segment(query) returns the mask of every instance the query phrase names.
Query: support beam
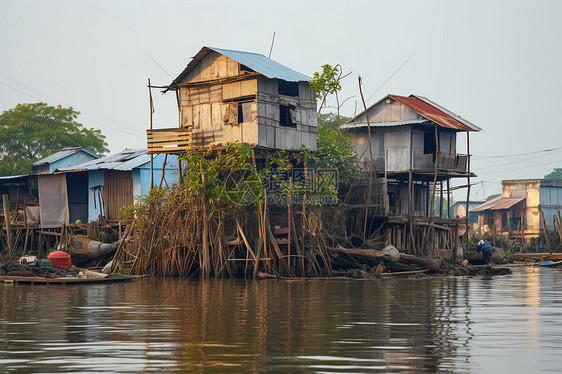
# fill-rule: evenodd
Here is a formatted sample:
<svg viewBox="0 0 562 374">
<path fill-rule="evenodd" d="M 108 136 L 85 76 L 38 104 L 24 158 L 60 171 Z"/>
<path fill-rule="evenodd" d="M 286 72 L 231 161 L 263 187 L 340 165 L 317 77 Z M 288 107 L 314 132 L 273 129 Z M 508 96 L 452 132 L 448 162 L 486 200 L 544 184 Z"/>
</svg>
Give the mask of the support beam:
<svg viewBox="0 0 562 374">
<path fill-rule="evenodd" d="M 2 197 L 3 209 L 5 221 L 5 227 L 7 235 L 8 253 L 8 257 L 11 257 L 13 253 L 13 249 L 12 234 L 11 220 L 9 200 L 8 195 L 4 194 Z"/>
</svg>

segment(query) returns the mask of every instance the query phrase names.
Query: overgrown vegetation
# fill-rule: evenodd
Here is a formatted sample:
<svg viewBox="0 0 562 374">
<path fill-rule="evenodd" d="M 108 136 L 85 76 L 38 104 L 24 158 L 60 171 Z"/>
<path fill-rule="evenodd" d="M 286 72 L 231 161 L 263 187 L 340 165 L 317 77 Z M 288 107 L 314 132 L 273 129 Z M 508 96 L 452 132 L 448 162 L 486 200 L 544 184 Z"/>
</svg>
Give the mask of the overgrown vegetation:
<svg viewBox="0 0 562 374">
<path fill-rule="evenodd" d="M 337 235 L 342 235 L 344 217 L 338 205 L 338 182 L 340 188 L 349 185 L 356 172 L 353 148 L 345 135 L 334 129 L 324 129 L 321 125 L 318 130 L 318 153 L 304 149 L 300 152 L 278 151 L 274 153 L 253 154 L 249 144 L 229 143 L 223 148 L 213 148 L 202 151 L 190 151 L 180 157 L 187 164 L 182 185 L 166 190 L 153 189 L 148 196 L 137 205 L 123 208 L 120 213 L 122 221 L 129 222 L 136 216 L 136 233 L 129 250 L 136 258 L 131 269 L 135 273 L 166 275 L 190 276 L 201 270 L 215 277 L 244 276 L 261 271 L 287 276 L 328 275 L 332 270 L 324 247 L 335 244 Z M 275 223 L 279 221 L 279 214 L 286 216 L 290 211 L 292 236 L 292 247 L 282 248 L 272 239 Z M 244 258 L 248 258 L 242 269 L 239 262 Z M 338 173 L 319 173 L 324 169 Z M 260 162 L 261 168 L 253 161 L 257 158 Z"/>
</svg>

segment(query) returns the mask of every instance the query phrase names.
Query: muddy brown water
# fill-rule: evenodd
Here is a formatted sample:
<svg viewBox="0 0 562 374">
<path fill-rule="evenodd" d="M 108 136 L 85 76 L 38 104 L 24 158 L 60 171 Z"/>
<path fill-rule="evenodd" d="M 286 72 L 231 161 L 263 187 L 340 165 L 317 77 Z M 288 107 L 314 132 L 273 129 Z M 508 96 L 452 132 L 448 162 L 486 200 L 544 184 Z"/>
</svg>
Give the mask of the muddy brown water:
<svg viewBox="0 0 562 374">
<path fill-rule="evenodd" d="M 213 280 L 208 282 L 146 279 L 131 283 L 63 286 L 0 285 L 0 373 L 103 372 L 307 372 L 325 373 L 346 372 L 453 372 L 457 373 L 524 372 L 562 372 L 562 269 L 526 267 L 514 269 L 513 275 L 490 278 L 478 277 L 403 279 L 381 279 L 362 281 Z"/>
</svg>

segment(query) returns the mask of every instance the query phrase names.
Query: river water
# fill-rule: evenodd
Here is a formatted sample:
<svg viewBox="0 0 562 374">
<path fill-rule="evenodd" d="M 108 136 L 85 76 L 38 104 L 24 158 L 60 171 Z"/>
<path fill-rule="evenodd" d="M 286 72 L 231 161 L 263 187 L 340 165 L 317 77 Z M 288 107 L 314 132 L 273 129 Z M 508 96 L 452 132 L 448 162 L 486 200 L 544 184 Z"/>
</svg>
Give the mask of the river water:
<svg viewBox="0 0 562 374">
<path fill-rule="evenodd" d="M 527 267 L 516 269 L 512 275 L 493 277 L 427 277 L 416 279 L 379 279 L 355 281 L 214 280 L 209 282 L 143 279 L 135 282 L 93 285 L 51 286 L 0 285 L 0 373 L 97 372 L 315 372 L 319 373 L 352 372 L 454 372 L 458 373 L 525 372 L 562 372 L 562 269 Z"/>
</svg>

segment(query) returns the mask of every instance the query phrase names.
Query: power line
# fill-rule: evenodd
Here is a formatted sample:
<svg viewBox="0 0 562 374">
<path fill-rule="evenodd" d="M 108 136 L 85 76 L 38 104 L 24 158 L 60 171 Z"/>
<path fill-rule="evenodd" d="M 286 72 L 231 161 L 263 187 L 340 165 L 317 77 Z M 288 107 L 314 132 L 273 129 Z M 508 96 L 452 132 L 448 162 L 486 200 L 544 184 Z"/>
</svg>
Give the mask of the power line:
<svg viewBox="0 0 562 374">
<path fill-rule="evenodd" d="M 485 156 L 477 156 L 475 155 L 471 157 L 480 158 L 501 158 L 519 156 L 527 155 L 532 154 L 550 152 L 562 149 L 562 145 L 561 147 L 557 147 L 543 150 L 514 154 L 506 155 L 501 155 L 489 156 L 491 155 Z"/>
<path fill-rule="evenodd" d="M 400 71 L 403 66 L 417 53 L 414 53 L 408 57 L 389 77 L 375 90 L 372 95 L 368 97 L 366 101 L 368 102 L 387 82 L 396 74 Z"/>
</svg>

